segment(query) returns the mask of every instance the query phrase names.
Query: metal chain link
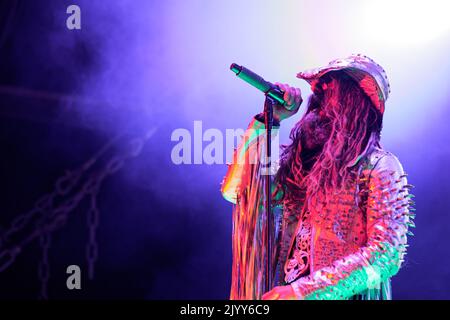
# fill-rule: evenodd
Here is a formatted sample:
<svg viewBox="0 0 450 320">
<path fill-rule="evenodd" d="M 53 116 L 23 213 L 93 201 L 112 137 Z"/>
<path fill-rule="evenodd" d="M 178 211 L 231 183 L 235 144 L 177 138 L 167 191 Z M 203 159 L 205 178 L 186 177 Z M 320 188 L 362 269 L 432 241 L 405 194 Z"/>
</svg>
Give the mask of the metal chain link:
<svg viewBox="0 0 450 320">
<path fill-rule="evenodd" d="M 156 132 L 156 128 L 152 128 L 143 137 L 131 139 L 128 144 L 124 154 L 114 156 L 99 170 L 92 173 L 86 178 L 88 171 L 97 161 L 113 144 L 119 137 L 119 135 L 106 144 L 92 157 L 79 168 L 72 171 L 68 171 L 56 181 L 54 190 L 37 200 L 33 208 L 24 214 L 17 216 L 11 224 L 9 229 L 0 234 L 0 273 L 9 267 L 24 247 L 39 237 L 42 251 L 42 258 L 39 264 L 39 269 L 38 273 L 41 284 L 40 299 L 48 299 L 47 288 L 50 275 L 50 267 L 48 261 L 48 252 L 50 247 L 51 233 L 65 225 L 69 215 L 86 196 L 90 196 L 90 208 L 87 215 L 89 234 L 88 244 L 86 250 L 90 280 L 94 275 L 94 266 L 98 256 L 98 247 L 96 234 L 99 223 L 99 211 L 97 205 L 97 197 L 103 180 L 108 176 L 113 174 L 123 167 L 126 160 L 139 155 L 146 141 Z"/>
<path fill-rule="evenodd" d="M 38 296 L 39 300 L 48 300 L 48 284 L 50 276 L 50 267 L 48 257 L 51 241 L 51 235 L 48 231 L 40 236 L 40 244 L 42 252 L 42 256 L 38 268 L 38 275 L 41 285 L 39 297 Z"/>
<path fill-rule="evenodd" d="M 88 242 L 86 248 L 86 257 L 88 265 L 88 276 L 91 281 L 94 277 L 94 273 L 95 263 L 98 257 L 98 247 L 96 233 L 99 223 L 99 211 L 97 205 L 97 197 L 99 189 L 99 185 L 90 193 L 90 207 L 87 214 L 88 234 Z"/>
</svg>

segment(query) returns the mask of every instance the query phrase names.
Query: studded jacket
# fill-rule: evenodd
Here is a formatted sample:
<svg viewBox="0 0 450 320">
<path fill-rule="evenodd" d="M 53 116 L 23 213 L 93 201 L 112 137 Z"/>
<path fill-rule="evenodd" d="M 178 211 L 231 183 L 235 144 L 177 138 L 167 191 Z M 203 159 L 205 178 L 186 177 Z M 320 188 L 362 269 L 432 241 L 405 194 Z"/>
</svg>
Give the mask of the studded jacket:
<svg viewBox="0 0 450 320">
<path fill-rule="evenodd" d="M 398 272 L 406 252 L 408 227 L 413 226 L 412 199 L 402 166 L 394 155 L 383 150 L 373 137 L 369 141 L 365 150 L 347 166 L 353 174 L 353 178 L 343 192 L 333 196 L 326 206 L 321 205 L 321 199 L 311 199 L 306 211 L 300 207 L 294 211 L 281 207 L 274 211 L 273 258 L 274 273 L 272 277 L 274 285 L 291 285 L 299 299 L 391 299 L 389 279 Z M 253 119 L 246 132 L 223 181 L 221 191 L 225 198 L 235 204 L 233 212 L 233 261 L 231 299 L 260 299 L 263 293 L 265 272 L 265 230 L 262 165 L 260 157 L 265 145 L 264 124 Z"/>
</svg>

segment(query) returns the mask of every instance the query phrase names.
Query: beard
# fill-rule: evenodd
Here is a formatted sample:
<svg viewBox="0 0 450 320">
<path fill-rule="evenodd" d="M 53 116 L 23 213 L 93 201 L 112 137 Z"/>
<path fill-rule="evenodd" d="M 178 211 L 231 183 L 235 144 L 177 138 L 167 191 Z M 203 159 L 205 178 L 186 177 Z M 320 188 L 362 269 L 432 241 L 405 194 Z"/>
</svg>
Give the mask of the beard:
<svg viewBox="0 0 450 320">
<path fill-rule="evenodd" d="M 328 140 L 330 136 L 331 131 L 330 126 L 330 121 L 320 114 L 321 101 L 317 96 L 313 95 L 309 99 L 307 111 L 308 111 L 301 120 L 300 127 L 301 125 L 301 139 L 302 149 L 310 153 L 316 153 L 322 150 L 323 146 Z"/>
</svg>

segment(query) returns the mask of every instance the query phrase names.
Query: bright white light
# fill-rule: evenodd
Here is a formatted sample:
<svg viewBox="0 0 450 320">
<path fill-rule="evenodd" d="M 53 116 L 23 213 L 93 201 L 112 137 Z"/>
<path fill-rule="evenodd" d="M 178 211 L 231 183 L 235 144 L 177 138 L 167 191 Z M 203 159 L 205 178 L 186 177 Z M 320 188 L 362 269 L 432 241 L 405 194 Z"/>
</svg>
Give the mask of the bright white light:
<svg viewBox="0 0 450 320">
<path fill-rule="evenodd" d="M 367 2 L 363 10 L 362 21 L 364 31 L 369 40 L 388 45 L 398 45 L 405 46 L 423 44 L 435 40 L 450 32 L 450 1 L 446 0 L 374 0 Z"/>
</svg>

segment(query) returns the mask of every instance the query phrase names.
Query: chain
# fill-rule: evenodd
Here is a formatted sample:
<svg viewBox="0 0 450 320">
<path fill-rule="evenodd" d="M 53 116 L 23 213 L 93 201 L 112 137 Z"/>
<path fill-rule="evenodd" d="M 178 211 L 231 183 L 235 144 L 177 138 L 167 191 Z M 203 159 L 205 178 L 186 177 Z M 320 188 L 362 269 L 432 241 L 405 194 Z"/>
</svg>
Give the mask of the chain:
<svg viewBox="0 0 450 320">
<path fill-rule="evenodd" d="M 1 257 L 10 257 L 13 252 L 9 254 L 4 251 L 8 251 L 4 247 L 11 242 L 18 242 L 24 245 L 35 238 L 31 239 L 24 238 L 23 240 L 13 239 L 18 234 L 31 225 L 38 219 L 47 212 L 51 210 L 52 205 L 57 197 L 63 197 L 74 191 L 77 184 L 82 177 L 98 160 L 122 135 L 118 135 L 107 143 L 95 154 L 79 168 L 75 170 L 66 172 L 62 177 L 58 178 L 55 184 L 55 188 L 52 192 L 45 195 L 36 201 L 34 207 L 26 213 L 18 216 L 13 220 L 9 229 L 0 234 L 0 272 L 7 268 L 1 262 Z M 71 210 L 78 202 L 77 195 L 73 197 L 72 202 L 68 202 L 67 210 Z M 64 211 L 61 205 L 58 212 Z"/>
<path fill-rule="evenodd" d="M 47 288 L 50 273 L 50 269 L 48 261 L 48 253 L 50 246 L 52 232 L 62 227 L 66 224 L 69 215 L 85 197 L 89 196 L 90 202 L 90 207 L 87 214 L 87 220 L 89 231 L 89 237 L 86 252 L 90 280 L 94 275 L 94 266 L 98 256 L 98 247 L 96 234 L 99 223 L 99 211 L 97 205 L 97 197 L 102 183 L 105 178 L 122 168 L 126 160 L 139 155 L 145 143 L 155 132 L 157 128 L 153 128 L 140 138 L 135 138 L 129 141 L 123 154 L 114 156 L 99 170 L 92 173 L 86 178 L 88 171 L 119 137 L 117 136 L 102 147 L 98 152 L 79 168 L 72 171 L 68 171 L 56 181 L 54 190 L 37 200 L 33 208 L 24 214 L 18 216 L 12 221 L 10 228 L 0 234 L 0 273 L 8 268 L 26 245 L 39 238 L 42 251 L 42 258 L 39 264 L 38 274 L 41 285 L 40 299 L 48 299 Z"/>
<path fill-rule="evenodd" d="M 135 157 L 139 155 L 144 145 L 145 141 L 152 136 L 155 130 L 151 130 L 142 138 L 137 138 L 130 141 L 128 145 L 128 150 L 124 156 L 116 156 L 111 159 L 106 166 L 104 171 L 100 173 L 98 178 L 95 183 L 88 186 L 86 191 L 90 194 L 90 207 L 87 214 L 88 234 L 89 239 L 86 248 L 86 258 L 88 266 L 88 276 L 91 281 L 94 277 L 94 273 L 95 263 L 98 257 L 98 246 L 96 234 L 99 222 L 99 211 L 97 205 L 97 197 L 101 182 L 106 176 L 114 174 L 117 171 L 124 165 L 126 158 Z"/>
<path fill-rule="evenodd" d="M 88 242 L 86 248 L 86 257 L 88 265 L 88 276 L 91 281 L 94 277 L 94 271 L 95 263 L 98 257 L 98 247 L 96 234 L 99 223 L 99 211 L 97 205 L 97 197 L 99 189 L 98 186 L 94 189 L 93 189 L 90 195 L 90 207 L 87 214 L 88 234 Z"/>
<path fill-rule="evenodd" d="M 41 284 L 41 288 L 39 296 L 39 300 L 48 300 L 48 283 L 50 276 L 50 267 L 48 259 L 48 255 L 50 247 L 51 239 L 51 235 L 48 231 L 40 236 L 40 244 L 42 252 L 42 256 L 38 268 L 38 276 Z"/>
</svg>

